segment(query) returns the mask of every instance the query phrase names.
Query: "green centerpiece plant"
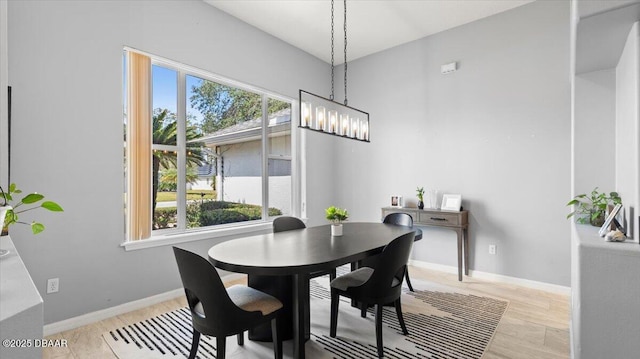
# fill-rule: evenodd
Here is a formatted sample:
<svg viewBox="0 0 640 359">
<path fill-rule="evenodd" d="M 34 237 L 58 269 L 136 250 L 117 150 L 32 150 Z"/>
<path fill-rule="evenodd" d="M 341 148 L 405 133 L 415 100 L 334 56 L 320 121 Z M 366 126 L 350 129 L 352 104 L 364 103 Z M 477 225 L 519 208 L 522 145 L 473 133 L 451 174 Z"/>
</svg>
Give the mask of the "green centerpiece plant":
<svg viewBox="0 0 640 359">
<path fill-rule="evenodd" d="M 605 217 L 608 205 L 614 205 L 623 203 L 617 192 L 611 192 L 607 195 L 606 193 L 600 193 L 597 186 L 589 195 L 585 194 L 576 195 L 572 200 L 567 203 L 567 206 L 575 206 L 575 210 L 566 216 L 569 218 L 576 216 L 577 218 L 577 223 L 585 224 L 589 223 L 594 226 L 602 226 L 605 220 Z"/>
<path fill-rule="evenodd" d="M 349 215 L 346 209 L 341 209 L 335 206 L 331 206 L 325 210 L 326 215 L 326 219 L 332 222 L 331 231 L 333 236 L 342 236 L 343 230 L 342 221 L 346 221 Z"/>
<path fill-rule="evenodd" d="M 41 208 L 54 212 L 62 212 L 63 208 L 58 203 L 51 201 L 43 201 L 44 195 L 35 192 L 27 194 L 17 201 L 13 197 L 19 195 L 23 192 L 17 187 L 15 183 L 11 183 L 6 193 L 0 186 L 0 209 L 2 209 L 5 215 L 3 219 L 2 225 L 3 233 L 8 233 L 8 226 L 18 223 L 30 226 L 33 234 L 41 233 L 45 228 L 44 224 L 34 221 L 30 223 L 24 222 L 19 219 L 19 215 L 25 212 L 34 210 Z"/>
</svg>

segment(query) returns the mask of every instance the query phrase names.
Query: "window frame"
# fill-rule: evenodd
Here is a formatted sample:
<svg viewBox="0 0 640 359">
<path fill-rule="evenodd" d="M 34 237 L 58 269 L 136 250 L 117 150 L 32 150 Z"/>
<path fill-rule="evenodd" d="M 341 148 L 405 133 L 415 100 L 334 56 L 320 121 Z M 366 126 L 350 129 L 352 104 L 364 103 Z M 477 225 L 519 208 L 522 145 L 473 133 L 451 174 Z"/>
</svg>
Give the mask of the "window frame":
<svg viewBox="0 0 640 359">
<path fill-rule="evenodd" d="M 199 240 L 254 233 L 262 233 L 271 230 L 273 218 L 268 215 L 269 201 L 269 179 L 268 162 L 272 157 L 269 151 L 268 130 L 268 100 L 272 99 L 289 103 L 291 107 L 290 133 L 291 137 L 291 155 L 286 158 L 291 160 L 291 215 L 302 217 L 301 190 L 302 183 L 299 162 L 300 144 L 298 139 L 299 133 L 293 119 L 298 117 L 299 106 L 296 99 L 286 96 L 252 85 L 247 84 L 207 71 L 125 46 L 124 52 L 133 52 L 145 55 L 151 59 L 151 66 L 155 65 L 176 71 L 177 75 L 177 139 L 175 148 L 177 152 L 178 174 L 177 195 L 176 200 L 178 215 L 178 228 L 151 230 L 151 237 L 137 240 L 126 239 L 121 245 L 127 251 Z M 186 228 L 186 134 L 187 98 L 186 80 L 187 76 L 191 76 L 247 91 L 261 96 L 262 102 L 261 156 L 262 210 L 262 219 L 195 228 Z M 174 146 L 156 145 L 152 143 L 152 152 L 155 148 L 171 150 Z M 151 113 L 153 113 L 153 104 L 150 100 Z M 125 145 L 129 146 L 128 138 Z M 132 197 L 127 193 L 128 200 Z M 154 96 L 151 90 L 151 100 Z M 130 224 L 126 223 L 127 229 Z"/>
</svg>

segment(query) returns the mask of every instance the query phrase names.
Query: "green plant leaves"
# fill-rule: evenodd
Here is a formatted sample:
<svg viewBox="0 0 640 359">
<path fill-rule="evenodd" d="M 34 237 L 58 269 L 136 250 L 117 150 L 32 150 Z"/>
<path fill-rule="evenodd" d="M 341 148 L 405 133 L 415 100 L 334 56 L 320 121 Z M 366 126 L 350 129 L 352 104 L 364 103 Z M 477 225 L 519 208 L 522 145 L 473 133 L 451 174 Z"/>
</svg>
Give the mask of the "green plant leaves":
<svg viewBox="0 0 640 359">
<path fill-rule="evenodd" d="M 30 194 L 29 194 L 22 199 L 21 202 L 25 204 L 30 204 L 35 203 L 43 199 L 44 197 L 43 195 L 36 193 L 32 193 Z"/>
<path fill-rule="evenodd" d="M 570 201 L 567 204 L 567 206 L 570 206 L 575 205 L 580 203 L 580 201 L 576 199 L 574 199 Z"/>
<path fill-rule="evenodd" d="M 62 207 L 58 204 L 52 201 L 46 201 L 41 204 L 41 207 L 46 209 L 50 211 L 56 212 L 60 212 L 64 211 Z"/>
<path fill-rule="evenodd" d="M 25 212 L 42 208 L 54 212 L 63 212 L 63 208 L 58 203 L 51 201 L 45 201 L 39 204 L 38 203 L 44 199 L 44 195 L 34 192 L 23 197 L 19 202 L 11 204 L 10 202 L 13 201 L 12 195 L 23 193 L 20 189 L 19 190 L 14 182 L 9 185 L 9 191 L 4 193 L 7 200 L 8 204 L 12 205 L 13 209 L 8 211 L 4 223 L 5 227 L 17 223 L 28 225 L 31 227 L 33 234 L 37 234 L 45 230 L 45 226 L 41 223 L 35 221 L 30 223 L 19 221 L 18 214 Z"/>
<path fill-rule="evenodd" d="M 340 222 L 347 219 L 348 217 L 348 213 L 346 209 L 341 209 L 334 206 L 331 206 L 325 210 L 326 215 L 326 219 L 336 222 Z"/>
<path fill-rule="evenodd" d="M 34 222 L 31 225 L 31 227 L 33 234 L 37 234 L 43 231 L 44 231 L 45 227 L 43 224 Z"/>
<path fill-rule="evenodd" d="M 589 196 L 586 194 L 580 194 L 575 196 L 572 200 L 567 203 L 567 206 L 577 206 L 575 210 L 567 215 L 567 219 L 575 215 L 590 215 L 585 218 L 578 218 L 577 223 L 589 223 L 589 218 L 595 220 L 604 214 L 609 204 L 620 204 L 622 201 L 617 192 L 610 192 L 608 197 L 606 193 L 600 193 L 597 186 L 591 192 Z"/>
</svg>

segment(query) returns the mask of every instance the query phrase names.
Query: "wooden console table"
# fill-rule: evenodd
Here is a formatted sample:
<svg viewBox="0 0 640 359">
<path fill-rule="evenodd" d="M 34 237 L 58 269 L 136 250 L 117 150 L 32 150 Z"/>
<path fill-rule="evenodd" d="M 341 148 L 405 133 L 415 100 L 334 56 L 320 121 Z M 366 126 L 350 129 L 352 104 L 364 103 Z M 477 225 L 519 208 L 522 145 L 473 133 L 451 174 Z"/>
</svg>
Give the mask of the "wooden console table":
<svg viewBox="0 0 640 359">
<path fill-rule="evenodd" d="M 382 218 L 391 213 L 406 213 L 412 216 L 415 225 L 424 226 L 430 226 L 450 229 L 456 232 L 457 236 L 458 272 L 459 281 L 462 281 L 462 274 L 463 252 L 464 254 L 464 274 L 468 276 L 469 272 L 469 254 L 468 231 L 468 211 L 465 210 L 457 212 L 453 211 L 444 211 L 436 209 L 426 209 L 422 210 L 415 208 L 387 207 L 382 207 Z"/>
</svg>

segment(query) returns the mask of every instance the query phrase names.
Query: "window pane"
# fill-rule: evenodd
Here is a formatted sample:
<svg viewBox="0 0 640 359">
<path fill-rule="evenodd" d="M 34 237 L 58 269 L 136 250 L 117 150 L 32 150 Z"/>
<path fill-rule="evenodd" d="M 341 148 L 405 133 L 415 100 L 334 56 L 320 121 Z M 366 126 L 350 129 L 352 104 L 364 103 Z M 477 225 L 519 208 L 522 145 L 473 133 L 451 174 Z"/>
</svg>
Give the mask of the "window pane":
<svg viewBox="0 0 640 359">
<path fill-rule="evenodd" d="M 268 139 L 269 159 L 268 163 L 269 173 L 269 212 L 270 216 L 277 215 L 289 215 L 292 213 L 291 208 L 291 194 L 292 190 L 291 177 L 291 104 L 286 102 L 273 99 L 268 99 Z"/>
<path fill-rule="evenodd" d="M 177 156 L 175 151 L 163 150 L 154 148 L 153 152 L 153 172 L 154 178 L 153 187 L 154 193 L 153 230 L 172 228 L 177 228 L 177 204 L 176 197 L 177 175 Z"/>
<path fill-rule="evenodd" d="M 187 190 L 195 191 L 199 198 L 201 193 L 206 194 L 201 198 L 188 200 L 187 209 L 187 225 L 191 228 L 261 219 L 262 205 L 262 108 L 260 95 L 193 76 L 186 75 L 187 111 L 187 143 L 192 144 L 192 153 L 202 152 L 202 159 L 189 161 L 198 175 L 187 184 Z"/>
<path fill-rule="evenodd" d="M 176 200 L 177 178 L 177 84 L 177 71 L 154 64 L 152 68 L 152 98 L 153 116 L 152 120 L 153 136 L 153 170 L 152 174 L 153 188 L 153 230 L 177 227 L 177 204 Z"/>
<path fill-rule="evenodd" d="M 177 98 L 177 71 L 156 65 L 152 65 L 152 96 L 153 118 L 153 143 L 164 145 L 176 145 L 177 125 L 176 126 Z"/>
</svg>

